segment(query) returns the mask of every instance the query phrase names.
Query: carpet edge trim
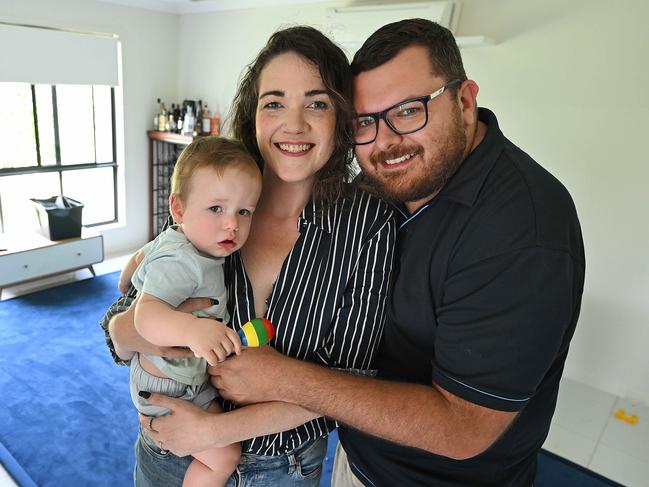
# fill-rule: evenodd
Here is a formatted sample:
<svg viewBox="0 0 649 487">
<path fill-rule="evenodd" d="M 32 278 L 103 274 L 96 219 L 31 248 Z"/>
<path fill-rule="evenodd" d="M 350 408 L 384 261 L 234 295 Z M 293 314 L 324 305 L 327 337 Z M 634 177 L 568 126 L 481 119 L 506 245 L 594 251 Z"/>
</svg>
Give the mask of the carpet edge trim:
<svg viewBox="0 0 649 487">
<path fill-rule="evenodd" d="M 0 441 L 0 462 L 14 482 L 21 487 L 38 487 L 37 485 L 2 443 Z"/>
</svg>

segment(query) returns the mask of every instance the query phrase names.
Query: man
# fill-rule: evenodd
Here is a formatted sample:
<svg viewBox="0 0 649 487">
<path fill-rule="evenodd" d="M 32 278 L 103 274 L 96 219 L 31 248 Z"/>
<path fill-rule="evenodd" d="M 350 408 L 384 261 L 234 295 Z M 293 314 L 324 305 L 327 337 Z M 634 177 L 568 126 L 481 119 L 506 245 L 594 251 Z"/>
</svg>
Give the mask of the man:
<svg viewBox="0 0 649 487">
<path fill-rule="evenodd" d="M 466 77 L 457 45 L 449 31 L 427 20 L 411 19 L 384 26 L 369 38 L 354 58 L 356 155 L 366 178 L 390 199 L 402 202 L 405 218 L 398 235 L 398 259 L 382 345 L 376 365 L 380 380 L 356 376 L 283 357 L 269 348 L 248 351 L 219 365 L 214 382 L 225 397 L 244 403 L 278 400 L 296 404 L 339 421 L 342 448 L 334 474 L 335 485 L 398 486 L 531 486 L 535 477 L 538 451 L 547 435 L 570 339 L 578 317 L 584 277 L 584 255 L 578 218 L 569 194 L 557 180 L 501 134 L 494 113 L 476 106 L 477 84 Z"/>
</svg>

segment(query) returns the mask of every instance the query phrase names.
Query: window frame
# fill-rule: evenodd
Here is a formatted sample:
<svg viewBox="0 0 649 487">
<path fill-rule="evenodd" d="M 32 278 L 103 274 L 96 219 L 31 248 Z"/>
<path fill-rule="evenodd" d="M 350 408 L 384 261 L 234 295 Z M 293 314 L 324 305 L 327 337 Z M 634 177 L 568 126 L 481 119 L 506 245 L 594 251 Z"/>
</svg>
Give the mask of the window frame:
<svg viewBox="0 0 649 487">
<path fill-rule="evenodd" d="M 87 224 L 86 227 L 94 227 L 119 222 L 118 187 L 118 173 L 117 152 L 115 86 L 110 86 L 111 102 L 110 110 L 111 114 L 112 162 L 90 162 L 78 164 L 63 164 L 61 158 L 58 109 L 56 89 L 57 85 L 51 83 L 52 101 L 52 109 L 56 164 L 42 165 L 39 135 L 39 124 L 36 100 L 36 91 L 34 83 L 29 83 L 31 88 L 31 98 L 33 115 L 34 137 L 37 164 L 25 167 L 0 168 L 0 178 L 23 175 L 51 173 L 58 173 L 59 189 L 59 194 L 64 194 L 63 173 L 70 171 L 76 171 L 90 169 L 113 168 L 112 174 L 113 178 L 113 197 L 114 219 Z M 4 216 L 2 198 L 0 193 L 0 233 L 5 233 Z M 95 119 L 94 87 L 99 85 L 91 85 L 93 98 L 93 136 L 96 142 Z"/>
</svg>

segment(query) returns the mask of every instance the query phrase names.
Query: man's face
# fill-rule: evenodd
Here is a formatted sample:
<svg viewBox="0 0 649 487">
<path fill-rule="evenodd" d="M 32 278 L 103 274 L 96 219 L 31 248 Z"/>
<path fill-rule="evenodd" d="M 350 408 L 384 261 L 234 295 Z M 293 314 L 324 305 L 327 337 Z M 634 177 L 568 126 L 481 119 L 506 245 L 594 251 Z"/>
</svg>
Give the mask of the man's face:
<svg viewBox="0 0 649 487">
<path fill-rule="evenodd" d="M 378 133 L 375 141 L 369 144 L 356 146 L 355 150 L 358 161 L 366 177 L 387 197 L 405 202 L 409 210 L 413 211 L 435 195 L 455 171 L 466 155 L 467 145 L 467 135 L 462 113 L 455 90 L 448 90 L 428 103 L 428 121 L 425 127 L 413 133 L 402 135 L 395 133 L 381 120 L 378 125 Z M 412 46 L 402 50 L 394 58 L 382 65 L 357 75 L 354 82 L 354 104 L 358 114 L 379 112 L 406 99 L 424 96 L 434 92 L 450 80 L 433 75 L 427 49 L 421 46 Z"/>
</svg>

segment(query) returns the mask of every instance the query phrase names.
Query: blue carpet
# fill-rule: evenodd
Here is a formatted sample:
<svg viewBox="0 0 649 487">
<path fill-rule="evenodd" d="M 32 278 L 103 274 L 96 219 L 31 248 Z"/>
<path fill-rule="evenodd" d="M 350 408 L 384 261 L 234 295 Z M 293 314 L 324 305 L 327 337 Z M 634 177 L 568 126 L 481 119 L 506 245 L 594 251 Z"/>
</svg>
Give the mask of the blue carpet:
<svg viewBox="0 0 649 487">
<path fill-rule="evenodd" d="M 40 486 L 126 486 L 132 483 L 133 454 L 132 449 L 137 429 L 137 419 L 132 407 L 128 390 L 128 368 L 114 365 L 105 345 L 103 334 L 98 324 L 106 309 L 118 295 L 117 286 L 118 272 L 0 302 L 0 443 L 0 459 L 13 477 L 23 486 L 36 484 Z"/>
<path fill-rule="evenodd" d="M 622 484 L 617 483 L 561 457 L 552 453 L 542 450 L 539 455 L 538 464 L 538 472 L 534 487 L 619 487 L 623 487 Z"/>
<path fill-rule="evenodd" d="M 0 457 L 0 461 L 21 487 L 43 486 L 132 486 L 133 446 L 137 430 L 137 418 L 128 392 L 128 368 L 113 365 L 98 323 L 107 308 L 117 296 L 118 272 L 47 290 L 0 303 Z M 606 487 L 620 485 L 548 452 L 542 451 L 539 457 L 539 471 L 534 487 Z M 321 487 L 328 487 L 337 438 L 335 431 L 331 436 L 324 466 Z"/>
</svg>

